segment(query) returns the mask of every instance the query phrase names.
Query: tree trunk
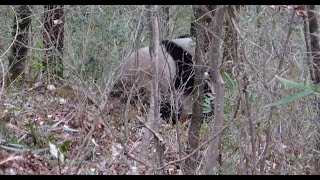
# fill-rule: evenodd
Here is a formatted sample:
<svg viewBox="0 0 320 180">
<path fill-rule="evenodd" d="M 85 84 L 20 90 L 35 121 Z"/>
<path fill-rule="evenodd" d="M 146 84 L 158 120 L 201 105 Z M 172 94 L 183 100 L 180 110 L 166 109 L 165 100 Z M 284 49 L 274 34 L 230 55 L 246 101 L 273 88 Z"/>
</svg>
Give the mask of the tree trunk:
<svg viewBox="0 0 320 180">
<path fill-rule="evenodd" d="M 170 7 L 168 6 L 163 6 L 162 9 L 163 13 L 162 11 L 164 21 L 163 22 L 163 27 L 165 28 L 163 28 L 165 32 L 164 33 L 164 37 L 168 38 L 169 36 L 170 38 Z"/>
<path fill-rule="evenodd" d="M 31 12 L 28 5 L 19 5 L 15 7 L 16 12 L 16 16 L 14 18 L 14 22 L 12 36 L 15 41 L 11 49 L 11 53 L 9 57 L 9 76 L 8 74 L 6 85 L 9 86 L 11 82 L 15 81 L 19 76 L 21 76 L 22 80 L 19 80 L 20 85 L 22 85 L 24 81 L 24 72 L 25 62 L 27 57 L 29 33 L 29 29 L 31 24 L 31 17 L 30 19 Z"/>
<path fill-rule="evenodd" d="M 209 10 L 210 11 L 212 12 L 210 13 L 209 14 L 204 16 L 205 17 L 201 17 L 205 19 L 205 23 L 204 24 L 206 28 L 210 23 L 215 13 L 215 12 L 217 5 L 205 5 L 204 8 L 204 12 L 205 10 L 207 14 Z M 196 22 L 191 22 L 190 34 L 194 37 L 196 37 Z M 205 42 L 206 48 L 209 44 L 209 39 L 207 36 L 205 39 Z M 197 19 L 196 16 L 195 19 Z M 207 32 L 206 35 L 208 35 Z"/>
<path fill-rule="evenodd" d="M 208 28 L 208 27 L 211 23 L 215 14 L 215 13 L 217 9 L 217 5 L 206 5 L 207 11 L 208 11 L 212 12 L 208 14 L 205 19 L 206 23 L 206 27 Z M 209 48 L 212 43 L 211 41 L 212 39 L 212 33 L 211 33 L 208 31 L 206 31 L 205 45 L 205 49 L 207 52 Z"/>
<path fill-rule="evenodd" d="M 226 7 L 224 6 L 218 6 L 213 21 L 209 27 L 209 29 L 213 33 L 211 41 L 210 52 L 211 62 L 210 67 L 212 68 L 211 72 L 212 76 L 212 81 L 214 84 L 215 95 L 215 99 L 214 118 L 212 126 L 213 130 L 211 136 L 212 138 L 216 133 L 220 131 L 223 125 L 224 113 L 224 105 L 225 83 L 220 73 L 221 59 L 219 50 L 221 41 L 220 40 L 222 33 L 223 24 L 225 11 Z M 221 136 L 219 133 L 209 144 L 207 152 L 204 159 L 204 165 L 203 169 L 205 174 L 215 174 L 216 164 L 219 152 L 219 144 Z"/>
<path fill-rule="evenodd" d="M 152 6 L 151 8 L 149 4 L 148 6 L 148 18 L 150 21 L 149 27 L 150 29 L 150 49 L 149 49 L 151 57 L 151 61 L 150 63 L 154 64 L 155 70 L 155 75 L 153 75 L 151 94 L 150 101 L 149 117 L 148 120 L 147 125 L 156 132 L 158 132 L 160 117 L 159 103 L 158 88 L 158 65 L 159 53 L 161 52 L 160 47 L 160 40 L 159 23 L 158 25 L 159 19 L 159 6 Z M 146 129 L 145 133 L 142 138 L 141 153 L 141 154 L 143 161 L 148 162 L 148 155 L 150 143 L 152 138 L 154 134 L 150 130 Z M 163 162 L 160 159 L 159 162 Z M 158 165 L 161 166 L 161 163 Z"/>
<path fill-rule="evenodd" d="M 314 81 L 315 81 L 315 77 L 313 67 L 311 66 L 313 66 L 311 54 L 310 41 L 309 30 L 309 26 L 308 17 L 304 16 L 303 17 L 304 26 L 303 28 L 304 36 L 306 45 L 307 59 L 307 63 L 309 68 L 310 76 L 311 80 Z M 304 10 L 307 10 L 307 8 L 305 4 L 304 6 Z"/>
<path fill-rule="evenodd" d="M 193 113 L 189 130 L 188 135 L 188 153 L 192 153 L 199 145 L 200 133 L 200 128 L 203 121 L 203 104 L 204 100 L 203 87 L 204 87 L 203 82 L 203 77 L 205 70 L 204 56 L 205 48 L 205 19 L 201 17 L 206 13 L 205 6 L 201 5 L 194 5 L 193 7 L 195 18 L 199 20 L 195 23 L 196 37 L 195 63 L 195 79 L 194 84 L 196 88 L 194 95 Z M 197 153 L 186 160 L 186 170 L 185 170 L 187 174 L 194 174 L 197 166 Z"/>
<path fill-rule="evenodd" d="M 232 69 L 234 66 L 234 60 L 236 59 L 237 51 L 235 44 L 237 43 L 237 36 L 236 32 L 232 30 L 232 24 L 228 21 L 226 21 L 225 32 L 224 45 L 225 43 L 224 48 L 222 60 L 222 67 L 223 71 L 229 73 L 227 74 L 232 75 Z M 235 20 L 235 12 L 233 11 L 237 11 L 237 13 L 240 9 L 240 6 L 238 5 L 234 6 L 232 6 L 228 7 L 228 11 L 231 18 L 232 16 Z"/>
<path fill-rule="evenodd" d="M 256 7 L 257 17 L 257 27 L 260 32 L 260 28 L 261 29 L 263 23 L 262 22 L 262 18 L 260 14 L 260 13 L 262 10 L 262 9 L 261 5 L 257 5 Z M 263 40 L 261 36 L 259 36 L 259 46 L 262 47 L 263 47 Z"/>
<path fill-rule="evenodd" d="M 320 55 L 319 36 L 318 38 L 319 34 L 317 19 L 317 14 L 315 11 L 315 5 L 309 5 L 308 7 L 308 11 L 309 29 L 310 33 L 311 49 L 312 60 L 313 64 L 314 80 L 314 84 L 318 84 L 320 81 Z M 320 173 L 320 157 L 319 153 L 320 149 L 320 128 L 319 128 L 315 138 L 316 138 L 316 142 L 315 140 L 316 145 L 315 150 L 316 151 L 315 158 L 315 173 L 318 174 Z M 317 98 L 317 107 L 316 105 L 317 111 L 317 117 L 318 117 L 317 121 L 320 125 L 320 102 Z M 320 127 L 319 124 L 318 127 Z"/>
<path fill-rule="evenodd" d="M 44 27 L 43 40 L 44 46 L 47 50 L 49 48 L 51 49 L 46 51 L 46 55 L 44 61 L 43 60 L 44 71 L 47 71 L 48 75 L 48 77 L 53 78 L 57 76 L 61 78 L 63 77 L 63 64 L 62 59 L 61 57 L 63 53 L 62 48 L 63 50 L 64 36 L 64 8 L 63 10 L 64 5 L 45 5 L 44 8 L 45 13 L 44 14 Z"/>
<path fill-rule="evenodd" d="M 195 28 L 196 24 L 195 26 L 196 23 L 195 22 L 191 22 L 191 24 L 190 33 L 192 37 L 196 37 L 196 26 Z"/>
</svg>

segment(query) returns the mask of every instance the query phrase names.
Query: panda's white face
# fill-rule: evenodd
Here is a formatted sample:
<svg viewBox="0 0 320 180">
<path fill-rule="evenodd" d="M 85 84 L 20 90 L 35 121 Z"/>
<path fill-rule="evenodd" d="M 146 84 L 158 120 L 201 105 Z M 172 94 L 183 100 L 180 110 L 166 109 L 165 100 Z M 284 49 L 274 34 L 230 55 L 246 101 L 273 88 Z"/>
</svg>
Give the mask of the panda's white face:
<svg viewBox="0 0 320 180">
<path fill-rule="evenodd" d="M 192 55 L 193 58 L 195 54 L 195 45 L 196 45 L 195 41 L 194 41 L 190 38 L 179 38 L 177 39 L 172 39 L 171 41 L 173 42 L 184 49 L 186 51 Z"/>
</svg>

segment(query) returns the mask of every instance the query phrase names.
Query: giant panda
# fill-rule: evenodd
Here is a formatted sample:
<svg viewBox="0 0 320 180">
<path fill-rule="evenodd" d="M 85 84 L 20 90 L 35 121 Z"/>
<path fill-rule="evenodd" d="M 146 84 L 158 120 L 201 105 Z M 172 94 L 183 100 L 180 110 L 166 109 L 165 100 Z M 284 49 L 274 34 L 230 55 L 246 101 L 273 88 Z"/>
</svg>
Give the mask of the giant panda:
<svg viewBox="0 0 320 180">
<path fill-rule="evenodd" d="M 181 36 L 175 39 L 161 41 L 161 52 L 159 56 L 158 69 L 159 75 L 158 73 L 160 96 L 160 110 L 161 118 L 168 122 L 176 123 L 177 119 L 188 119 L 187 109 L 192 107 L 191 95 L 194 89 L 194 60 L 193 58 L 195 54 L 195 41 L 189 36 Z M 122 92 L 131 92 L 133 97 L 138 96 L 147 97 L 143 100 L 148 101 L 150 95 L 152 79 L 152 75 L 156 72 L 155 65 L 151 63 L 151 59 L 149 51 L 149 47 L 143 47 L 136 52 L 138 53 L 132 53 L 120 68 L 118 80 L 115 87 L 122 89 Z M 170 91 L 174 91 L 181 96 L 180 100 L 178 114 L 173 113 L 173 107 L 170 98 Z"/>
</svg>

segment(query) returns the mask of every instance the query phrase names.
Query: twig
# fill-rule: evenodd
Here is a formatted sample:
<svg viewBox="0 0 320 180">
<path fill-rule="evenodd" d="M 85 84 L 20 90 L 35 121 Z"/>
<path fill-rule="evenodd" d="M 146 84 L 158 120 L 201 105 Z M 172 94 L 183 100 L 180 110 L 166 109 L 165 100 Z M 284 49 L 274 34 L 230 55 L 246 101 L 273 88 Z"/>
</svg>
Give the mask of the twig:
<svg viewBox="0 0 320 180">
<path fill-rule="evenodd" d="M 156 170 L 160 170 L 172 164 L 179 163 L 177 162 L 183 161 L 189 158 L 196 153 L 203 147 L 214 139 L 228 127 L 229 126 L 224 126 L 220 131 L 210 138 L 203 143 L 191 153 L 185 157 L 184 158 L 173 161 L 170 162 L 161 167 L 153 169 Z"/>
<path fill-rule="evenodd" d="M 148 125 L 149 124 L 144 123 L 144 119 L 141 117 L 137 115 L 136 114 L 137 119 L 142 123 L 143 123 L 145 127 L 149 130 L 158 138 L 161 143 L 164 143 L 164 139 L 161 134 L 157 132 Z"/>
<path fill-rule="evenodd" d="M 80 153 L 84 152 L 87 148 L 90 142 L 90 140 L 94 131 L 97 121 L 98 120 L 94 120 L 93 124 L 92 125 L 90 130 L 87 135 L 83 141 L 83 142 L 79 148 L 77 149 L 79 149 L 78 153 L 75 158 L 74 157 L 70 164 L 73 164 L 74 160 L 76 160 L 80 155 Z M 80 167 L 85 156 L 82 156 L 80 159 L 79 166 L 77 167 Z M 87 140 L 87 145 L 85 149 L 83 149 L 86 143 Z M 77 173 L 79 169 L 80 168 L 78 168 L 75 173 L 76 175 Z M 69 168 L 68 171 L 66 172 L 69 172 Z M 97 119 L 96 117 L 95 119 Z"/>
</svg>

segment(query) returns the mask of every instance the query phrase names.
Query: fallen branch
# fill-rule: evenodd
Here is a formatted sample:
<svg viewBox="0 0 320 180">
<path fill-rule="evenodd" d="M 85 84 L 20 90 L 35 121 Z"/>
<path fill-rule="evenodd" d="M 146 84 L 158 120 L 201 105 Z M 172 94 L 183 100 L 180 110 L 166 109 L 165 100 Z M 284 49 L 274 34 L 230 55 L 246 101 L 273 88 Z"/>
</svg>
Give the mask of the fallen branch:
<svg viewBox="0 0 320 180">
<path fill-rule="evenodd" d="M 161 134 L 157 132 L 148 125 L 145 123 L 144 124 L 144 119 L 141 117 L 137 115 L 136 114 L 137 119 L 142 123 L 143 123 L 144 127 L 145 127 L 149 130 L 158 138 L 161 143 L 164 143 L 164 139 Z"/>
</svg>

